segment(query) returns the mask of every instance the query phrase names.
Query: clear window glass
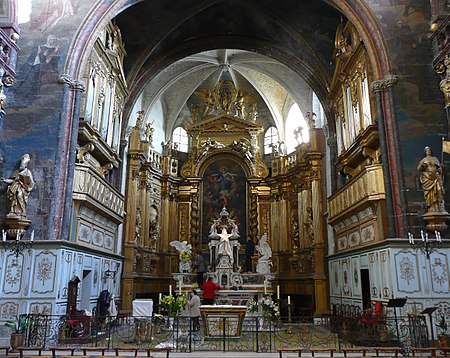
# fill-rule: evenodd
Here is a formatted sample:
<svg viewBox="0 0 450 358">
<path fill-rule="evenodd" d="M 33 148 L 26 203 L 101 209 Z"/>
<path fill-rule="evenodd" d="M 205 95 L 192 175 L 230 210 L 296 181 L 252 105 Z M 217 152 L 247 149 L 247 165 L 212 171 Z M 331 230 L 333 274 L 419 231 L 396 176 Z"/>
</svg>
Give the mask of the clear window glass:
<svg viewBox="0 0 450 358">
<path fill-rule="evenodd" d="M 295 102 L 290 109 L 288 114 L 285 126 L 285 141 L 287 153 L 292 153 L 299 144 L 309 142 L 309 127 L 305 120 L 303 115 L 300 109 Z"/>
<path fill-rule="evenodd" d="M 172 141 L 175 146 L 176 143 L 177 147 L 177 150 L 183 152 L 188 152 L 188 141 L 189 143 L 187 132 L 182 127 L 178 127 L 174 129 L 172 136 Z"/>
<path fill-rule="evenodd" d="M 272 145 L 278 145 L 279 138 L 278 135 L 278 131 L 276 127 L 272 126 L 273 127 L 269 127 L 265 133 L 264 138 L 264 154 L 268 154 L 272 153 Z"/>
</svg>

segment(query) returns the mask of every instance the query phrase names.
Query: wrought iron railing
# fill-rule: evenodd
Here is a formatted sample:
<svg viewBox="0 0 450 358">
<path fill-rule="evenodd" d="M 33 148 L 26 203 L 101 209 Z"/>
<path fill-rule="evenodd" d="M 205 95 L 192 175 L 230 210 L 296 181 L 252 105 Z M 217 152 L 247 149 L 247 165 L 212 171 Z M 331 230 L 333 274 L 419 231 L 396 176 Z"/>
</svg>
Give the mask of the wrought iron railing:
<svg viewBox="0 0 450 358">
<path fill-rule="evenodd" d="M 31 346 L 53 347 L 58 346 L 105 346 L 111 349 L 120 346 L 136 346 L 144 348 L 169 346 L 175 352 L 212 351 L 235 351 L 274 352 L 280 347 L 298 346 L 307 349 L 330 347 L 339 350 L 343 347 L 356 346 L 374 347 L 401 346 L 406 353 L 410 347 L 427 347 L 429 343 L 424 316 L 394 317 L 346 317 L 329 315 L 320 317 L 293 317 L 289 320 L 270 317 L 245 317 L 241 332 L 236 336 L 231 332 L 233 323 L 230 318 L 221 316 L 217 321 L 216 326 L 219 333 L 212 337 L 206 335 L 204 323 L 199 331 L 194 331 L 192 318 L 180 317 L 158 319 L 150 317 L 134 317 L 130 316 L 108 317 L 101 319 L 85 316 L 68 317 L 64 316 L 34 315 L 27 315 L 28 328 L 25 339 L 26 345 Z"/>
</svg>

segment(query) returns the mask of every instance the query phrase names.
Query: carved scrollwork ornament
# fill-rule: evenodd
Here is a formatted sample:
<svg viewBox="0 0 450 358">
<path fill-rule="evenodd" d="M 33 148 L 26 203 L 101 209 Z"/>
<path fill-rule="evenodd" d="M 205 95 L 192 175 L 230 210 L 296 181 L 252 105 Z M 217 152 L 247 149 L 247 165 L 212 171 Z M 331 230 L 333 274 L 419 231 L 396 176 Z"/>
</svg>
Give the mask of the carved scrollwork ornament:
<svg viewBox="0 0 450 358">
<path fill-rule="evenodd" d="M 398 76 L 394 75 L 389 75 L 387 76 L 381 80 L 377 80 L 372 82 L 371 85 L 371 89 L 373 93 L 380 92 L 387 90 L 388 88 L 392 87 L 398 83 Z"/>
<path fill-rule="evenodd" d="M 77 159 L 79 163 L 84 163 L 85 160 L 87 155 L 95 149 L 95 147 L 93 143 L 88 143 L 83 146 L 77 148 Z"/>
<path fill-rule="evenodd" d="M 70 75 L 66 74 L 62 74 L 59 78 L 59 83 L 67 85 L 71 90 L 81 92 L 85 92 L 86 88 L 86 87 L 83 81 L 78 80 L 74 80 Z"/>
</svg>

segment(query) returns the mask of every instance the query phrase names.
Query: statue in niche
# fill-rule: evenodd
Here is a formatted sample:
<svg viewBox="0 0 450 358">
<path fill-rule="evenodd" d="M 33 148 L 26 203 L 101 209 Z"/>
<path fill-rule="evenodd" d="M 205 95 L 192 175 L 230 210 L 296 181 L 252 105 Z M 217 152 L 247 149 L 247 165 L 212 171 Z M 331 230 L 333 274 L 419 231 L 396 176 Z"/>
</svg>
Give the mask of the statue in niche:
<svg viewBox="0 0 450 358">
<path fill-rule="evenodd" d="M 241 118 L 245 118 L 246 117 L 245 100 L 245 96 L 243 92 L 244 91 L 239 91 L 236 99 L 235 104 L 236 116 L 237 116 Z"/>
<path fill-rule="evenodd" d="M 135 229 L 135 240 L 134 238 L 135 243 L 138 243 L 141 236 L 141 227 L 142 223 L 141 216 L 141 209 L 139 206 L 136 210 L 136 214 Z"/>
<path fill-rule="evenodd" d="M 158 239 L 159 237 L 159 220 L 157 215 L 154 219 L 150 220 L 149 225 L 149 237 L 150 241 L 149 246 L 152 251 L 156 251 Z"/>
<path fill-rule="evenodd" d="M 255 103 L 253 103 L 251 107 L 251 109 L 249 113 L 249 117 L 251 121 L 256 122 L 257 120 L 258 115 L 257 104 Z"/>
<path fill-rule="evenodd" d="M 445 208 L 444 197 L 445 190 L 444 189 L 442 177 L 442 168 L 438 159 L 432 155 L 432 149 L 427 145 L 424 150 L 425 156 L 419 163 L 416 169 L 421 172 L 420 181 L 422 185 L 427 211 L 427 213 L 433 212 L 435 213 L 442 212 L 446 212 Z"/>
<path fill-rule="evenodd" d="M 261 238 L 258 245 L 256 246 L 258 254 L 260 255 L 258 261 L 256 268 L 256 272 L 262 274 L 266 274 L 270 273 L 270 267 L 272 264 L 271 260 L 272 254 L 272 250 L 270 246 L 267 241 L 268 241 L 268 237 L 265 233 Z"/>
<path fill-rule="evenodd" d="M 35 185 L 32 173 L 27 167 L 30 161 L 30 157 L 29 154 L 25 154 L 21 157 L 19 169 L 13 173 L 12 177 L 9 179 L 2 178 L 1 181 L 8 184 L 7 195 L 10 205 L 10 212 L 6 215 L 9 217 L 26 217 L 26 211 L 28 204 L 28 198 Z"/>
</svg>

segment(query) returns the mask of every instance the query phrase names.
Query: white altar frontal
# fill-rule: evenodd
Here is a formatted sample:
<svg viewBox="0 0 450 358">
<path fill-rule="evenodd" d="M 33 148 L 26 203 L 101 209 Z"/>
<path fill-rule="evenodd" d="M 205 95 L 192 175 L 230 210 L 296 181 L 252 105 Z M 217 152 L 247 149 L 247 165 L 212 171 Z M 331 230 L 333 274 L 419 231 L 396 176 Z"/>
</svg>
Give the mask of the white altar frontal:
<svg viewBox="0 0 450 358">
<path fill-rule="evenodd" d="M 248 307 L 244 305 L 200 305 L 200 310 L 204 325 L 205 331 L 205 338 L 209 339 L 236 338 L 240 338 L 242 331 L 243 322 Z"/>
</svg>

